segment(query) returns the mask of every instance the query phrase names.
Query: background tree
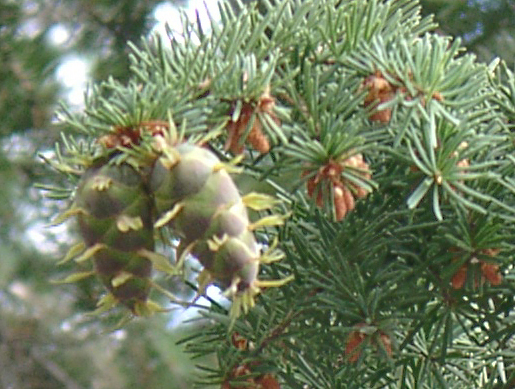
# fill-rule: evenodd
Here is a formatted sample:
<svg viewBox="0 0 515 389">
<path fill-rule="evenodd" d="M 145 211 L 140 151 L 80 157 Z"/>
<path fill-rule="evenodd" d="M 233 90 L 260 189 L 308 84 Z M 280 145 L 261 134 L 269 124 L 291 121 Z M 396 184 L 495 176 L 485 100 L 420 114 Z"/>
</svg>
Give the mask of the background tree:
<svg viewBox="0 0 515 389">
<path fill-rule="evenodd" d="M 75 238 L 74 230 L 45 228 L 53 214 L 63 207 L 56 202 L 45 200 L 34 186 L 35 182 L 59 182 L 61 178 L 45 167 L 37 153 L 50 151 L 59 139 L 59 130 L 52 119 L 60 99 L 67 97 L 68 87 L 61 78 L 61 66 L 74 58 L 83 59 L 90 64 L 90 78 L 100 80 L 112 75 L 122 80 L 128 76 L 127 40 L 137 41 L 156 24 L 152 13 L 159 1 L 125 1 L 116 3 L 108 1 L 2 1 L 0 5 L 0 51 L 2 59 L 0 90 L 0 110 L 4 119 L 0 127 L 0 180 L 4 186 L 0 199 L 0 245 L 2 256 L 0 269 L 0 388 L 125 388 L 131 386 L 160 388 L 163 382 L 172 382 L 169 387 L 188 388 L 183 379 L 189 368 L 175 344 L 175 337 L 165 329 L 168 321 L 164 316 L 147 322 L 144 327 L 132 326 L 110 335 L 108 328 L 82 314 L 95 308 L 95 283 L 85 281 L 79 285 L 55 289 L 50 281 L 59 278 L 63 270 L 55 266 L 56 261 Z M 68 37 L 57 45 L 52 37 L 64 27 Z M 76 69 L 76 78 L 85 78 L 83 66 Z M 135 341 L 133 333 L 145 334 Z"/>
<path fill-rule="evenodd" d="M 421 3 L 423 7 L 423 14 L 427 15 L 433 13 L 440 26 L 439 30 L 444 33 L 463 38 L 464 44 L 471 50 L 476 53 L 481 61 L 491 61 L 495 56 L 506 60 L 509 65 L 513 65 L 514 43 L 513 38 L 515 5 L 513 1 L 501 0 L 486 1 L 482 0 L 454 1 L 450 0 L 434 1 L 423 0 Z"/>
<path fill-rule="evenodd" d="M 115 337 L 95 336 L 100 325 L 96 320 L 90 321 L 80 315 L 74 320 L 62 321 L 74 317 L 72 313 L 91 309 L 101 289 L 96 283 L 84 281 L 75 288 L 52 288 L 48 294 L 48 279 L 69 270 L 54 267 L 55 259 L 74 238 L 66 234 L 48 234 L 44 249 L 31 244 L 35 229 L 56 212 L 56 203 L 44 202 L 31 187 L 34 181 L 55 182 L 61 179 L 45 169 L 34 156 L 36 149 L 47 151 L 58 138 L 59 130 L 49 125 L 58 88 L 53 78 L 59 56 L 70 51 L 87 53 L 91 59 L 101 52 L 94 74 L 101 79 L 110 74 L 126 81 L 128 51 L 124 41 L 125 37 L 137 42 L 151 25 L 149 13 L 154 3 L 104 2 L 68 2 L 57 7 L 50 2 L 31 2 L 32 9 L 25 4 L 6 2 L 3 6 L 2 54 L 6 58 L 2 84 L 2 108 L 5 120 L 2 125 L 2 182 L 10 183 L 4 188 L 2 206 L 2 288 L 2 354 L 0 359 L 2 374 L 2 385 L 20 387 L 81 387 L 86 385 L 121 387 L 136 382 L 142 387 L 162 387 L 162 382 L 185 387 L 175 373 L 183 369 L 170 366 L 177 358 L 173 351 L 174 338 L 163 330 L 163 317 L 129 325 Z M 52 47 L 46 39 L 50 26 L 73 19 L 79 27 L 63 50 Z M 442 2 L 440 10 L 460 6 L 467 12 L 481 7 L 482 3 Z M 348 327 L 340 339 L 356 339 L 357 344 L 371 328 L 355 331 Z M 492 312 L 479 312 L 477 308 L 471 308 L 471 317 L 485 315 L 491 319 L 487 326 L 478 320 L 478 328 L 498 325 Z M 324 216 L 318 216 L 316 227 L 329 236 L 335 232 L 330 225 L 325 227 Z M 502 31 L 505 43 L 501 52 L 510 58 L 509 35 Z M 98 361 L 98 350 L 110 347 L 114 352 Z M 466 34 L 474 30 L 463 26 L 457 35 L 463 35 L 466 42 L 473 42 Z M 367 339 L 372 345 L 381 346 L 382 332 L 376 331 L 374 341 Z M 504 112 L 510 119 L 511 105 L 501 98 Z M 467 25 L 467 18 L 453 19 L 453 26 Z M 301 352 L 298 365 L 310 365 Z M 500 302 L 506 313 L 512 309 L 509 303 Z M 499 22 L 498 29 L 509 32 L 509 26 Z M 224 332 L 215 327 L 214 336 L 226 336 Z M 197 349 L 200 355 L 214 348 L 206 344 L 207 349 Z M 328 237 L 320 252 L 324 252 L 331 241 Z M 142 340 L 133 340 L 136 333 L 145 335 Z M 229 362 L 224 368 L 230 373 L 233 366 Z M 377 84 L 378 79 L 368 79 L 369 85 Z M 269 365 L 262 361 L 260 366 L 267 371 Z M 491 14 L 484 12 L 485 20 L 491 20 Z M 134 374 L 138 371 L 149 371 L 148 375 Z M 504 251 L 505 260 L 509 261 L 509 251 Z M 275 363 L 276 359 L 272 354 L 266 357 Z M 428 234 L 420 232 L 419 242 Z M 252 331 L 248 331 L 250 340 L 256 336 Z M 480 52 L 489 61 L 492 55 Z M 510 98 L 510 89 L 501 91 Z M 314 377 L 311 385 L 321 385 Z M 505 14 L 513 10 L 505 5 Z M 323 241 L 316 234 L 312 240 Z M 275 342 L 264 337 L 266 344 Z M 238 349 L 243 355 L 250 350 Z M 300 237 L 307 235 L 301 228 Z M 447 15 L 434 9 L 437 15 Z M 307 369 L 301 375 L 311 375 Z M 314 333 L 321 334 L 314 325 Z M 127 365 L 140 368 L 126 369 Z M 340 349 L 334 354 L 343 355 Z M 288 106 L 286 99 L 280 103 Z M 486 5 L 485 11 L 493 11 Z"/>
</svg>

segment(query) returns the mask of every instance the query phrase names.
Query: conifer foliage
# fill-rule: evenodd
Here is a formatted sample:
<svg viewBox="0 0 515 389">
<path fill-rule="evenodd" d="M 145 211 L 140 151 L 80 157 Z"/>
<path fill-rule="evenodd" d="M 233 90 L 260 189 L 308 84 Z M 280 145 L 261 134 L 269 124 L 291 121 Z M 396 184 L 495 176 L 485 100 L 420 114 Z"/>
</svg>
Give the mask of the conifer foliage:
<svg viewBox="0 0 515 389">
<path fill-rule="evenodd" d="M 217 366 L 200 366 L 195 381 L 199 387 L 250 388 L 499 388 L 515 383 L 514 243 L 515 229 L 515 145 L 511 127 L 515 119 L 515 77 L 499 60 L 484 65 L 462 49 L 458 39 L 437 35 L 431 18 L 422 18 L 416 0 L 266 1 L 241 7 L 236 13 L 228 3 L 219 3 L 220 20 L 213 18 L 208 26 L 183 19 L 181 35 L 170 28 L 167 38 L 155 37 L 131 44 L 131 75 L 127 85 L 111 80 L 91 88 L 82 114 L 60 110 L 64 128 L 56 159 L 48 162 L 70 177 L 70 188 L 54 188 L 53 197 L 71 198 L 71 207 L 57 221 L 74 216 L 84 242 L 74 246 L 64 260 L 75 260 L 82 269 L 65 282 L 96 274 L 106 289 L 98 312 L 118 306 L 133 315 L 145 316 L 181 302 L 154 279 L 152 269 L 167 275 L 183 274 L 194 256 L 201 265 L 197 291 L 200 296 L 210 282 L 220 287 L 232 302 L 231 307 L 215 301 L 200 314 L 210 324 L 182 342 L 193 358 L 214 354 Z M 155 304 L 150 297 L 154 290 L 165 294 L 170 303 Z M 165 257 L 158 249 L 162 245 L 174 248 L 175 258 Z M 249 182 L 257 189 L 243 193 Z"/>
</svg>

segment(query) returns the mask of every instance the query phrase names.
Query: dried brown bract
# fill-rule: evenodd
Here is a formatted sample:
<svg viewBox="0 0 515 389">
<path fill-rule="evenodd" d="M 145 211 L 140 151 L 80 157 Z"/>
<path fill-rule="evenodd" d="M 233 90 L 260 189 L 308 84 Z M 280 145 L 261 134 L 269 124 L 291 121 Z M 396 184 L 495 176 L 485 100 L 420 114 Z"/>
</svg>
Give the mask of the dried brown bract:
<svg viewBox="0 0 515 389">
<path fill-rule="evenodd" d="M 368 341 L 378 349 L 383 349 L 387 356 L 391 357 L 393 352 L 392 347 L 392 343 L 389 335 L 380 330 L 370 333 L 369 333 L 363 329 L 367 326 L 365 323 L 360 323 L 354 326 L 354 330 L 348 336 L 345 350 L 345 354 L 348 361 L 352 363 L 357 362 L 361 354 L 363 342 Z"/>
<path fill-rule="evenodd" d="M 425 105 L 424 91 L 417 88 L 414 96 L 408 93 L 408 88 L 402 85 L 402 82 L 399 78 L 395 77 L 397 83 L 393 84 L 389 82 L 381 71 L 377 70 L 372 74 L 365 78 L 360 89 L 365 89 L 369 91 L 364 101 L 364 106 L 367 107 L 374 103 L 378 105 L 390 101 L 399 93 L 406 95 L 404 100 L 410 101 L 421 96 L 421 102 L 424 107 Z M 390 123 L 392 112 L 392 108 L 386 108 L 372 113 L 369 117 L 370 121 L 375 121 L 383 123 Z M 437 91 L 431 94 L 431 98 L 440 102 L 444 100 L 443 95 Z M 412 76 L 410 72 L 409 76 L 410 80 Z"/>
<path fill-rule="evenodd" d="M 451 280 L 451 286 L 455 289 L 462 289 L 467 279 L 469 267 L 471 264 L 478 263 L 480 264 L 480 275 L 474 279 L 474 286 L 477 287 L 487 281 L 492 285 L 496 286 L 502 284 L 502 275 L 499 269 L 499 265 L 482 260 L 477 259 L 474 255 L 470 259 L 460 267 L 453 276 Z M 500 251 L 500 249 L 494 248 L 487 248 L 489 249 L 484 249 L 479 252 L 481 254 L 487 255 L 494 258 Z"/>
<path fill-rule="evenodd" d="M 99 137 L 96 143 L 98 143 L 106 148 L 124 147 L 129 148 L 140 144 L 143 133 L 146 133 L 152 136 L 160 135 L 163 136 L 169 126 L 168 122 L 155 120 L 156 121 L 146 121 L 133 126 L 119 126 L 115 127 L 112 133 Z"/>
<path fill-rule="evenodd" d="M 343 178 L 340 174 L 347 168 L 352 168 L 360 174 L 362 178 L 371 179 L 371 174 L 368 164 L 364 161 L 362 155 L 358 153 L 340 162 L 330 161 L 318 169 L 317 173 L 307 181 L 307 192 L 309 197 L 313 198 L 316 192 L 316 197 L 315 201 L 318 207 L 323 207 L 323 192 L 332 193 L 333 198 L 336 220 L 339 221 L 343 219 L 347 213 L 354 209 L 355 205 L 355 200 L 367 196 L 368 192 L 366 188 L 360 186 Z M 303 175 L 310 174 L 306 170 Z"/>
<path fill-rule="evenodd" d="M 256 102 L 244 102 L 239 116 L 236 121 L 230 121 L 226 126 L 228 137 L 224 148 L 231 151 L 236 154 L 240 154 L 244 151 L 244 146 L 241 139 L 254 115 L 252 126 L 246 140 L 253 148 L 261 153 L 268 153 L 270 146 L 268 138 L 263 131 L 261 122 L 256 115 L 259 114 L 267 115 L 278 125 L 280 125 L 280 121 L 274 113 L 275 101 L 274 97 L 270 93 L 269 88 L 267 88 Z"/>
</svg>

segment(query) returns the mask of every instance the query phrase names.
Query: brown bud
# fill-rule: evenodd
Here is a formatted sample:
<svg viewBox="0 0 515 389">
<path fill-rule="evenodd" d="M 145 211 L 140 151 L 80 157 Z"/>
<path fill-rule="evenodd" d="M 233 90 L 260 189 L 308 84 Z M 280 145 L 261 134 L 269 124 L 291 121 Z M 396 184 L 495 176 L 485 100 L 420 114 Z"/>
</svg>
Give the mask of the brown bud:
<svg viewBox="0 0 515 389">
<path fill-rule="evenodd" d="M 256 384 L 257 384 L 256 388 L 263 389 L 280 389 L 281 387 L 279 383 L 275 377 L 271 374 L 266 374 L 256 379 Z"/>
<path fill-rule="evenodd" d="M 241 381 L 233 383 L 229 382 L 238 377 L 248 376 L 251 374 L 251 370 L 245 365 L 241 365 L 234 368 L 231 372 L 230 377 L 225 380 L 222 384 L 221 389 L 235 389 L 252 388 L 256 388 L 255 382 L 253 378 L 251 377 Z"/>
<path fill-rule="evenodd" d="M 129 148 L 140 143 L 141 141 L 142 134 L 146 132 L 153 136 L 164 135 L 165 132 L 169 125 L 167 122 L 156 120 L 152 120 L 150 121 L 145 121 L 133 126 L 116 126 L 112 133 L 102 136 L 96 140 L 98 143 L 107 148 L 125 147 Z"/>
<path fill-rule="evenodd" d="M 497 256 L 500 252 L 501 250 L 497 248 L 486 248 L 481 251 L 482 253 L 491 257 L 493 257 Z"/>
<path fill-rule="evenodd" d="M 267 136 L 263 133 L 261 124 L 257 118 L 247 138 L 248 142 L 251 144 L 253 148 L 263 154 L 268 153 L 270 149 L 270 145 Z"/>
<path fill-rule="evenodd" d="M 499 270 L 499 266 L 496 264 L 489 263 L 485 262 L 481 262 L 481 270 L 482 274 L 492 285 L 496 286 L 501 284 L 502 282 L 502 276 Z"/>
<path fill-rule="evenodd" d="M 236 332 L 234 332 L 231 337 L 232 344 L 239 350 L 246 350 L 248 345 L 248 341 L 242 336 Z"/>
<path fill-rule="evenodd" d="M 371 104 L 377 102 L 380 104 L 391 100 L 395 94 L 395 88 L 385 79 L 380 71 L 376 71 L 373 75 L 368 76 L 363 82 L 363 86 L 368 89 L 369 93 L 365 98 L 364 103 L 365 107 L 367 107 Z M 378 121 L 382 123 L 386 123 L 390 122 L 392 110 L 389 108 L 377 111 L 370 115 L 369 119 L 372 121 Z"/>
<path fill-rule="evenodd" d="M 346 344 L 345 353 L 349 362 L 355 362 L 358 360 L 361 353 L 361 349 L 360 347 L 363 341 L 365 340 L 366 336 L 364 333 L 358 330 L 355 330 L 350 333 Z M 364 326 L 364 324 L 359 324 L 355 327 L 360 327 Z"/>
<path fill-rule="evenodd" d="M 274 97 L 270 95 L 269 87 L 266 89 L 258 100 L 252 103 L 248 102 L 243 103 L 239 118 L 235 121 L 231 121 L 227 124 L 226 128 L 228 136 L 225 145 L 225 149 L 231 151 L 236 154 L 241 154 L 244 149 L 241 139 L 247 128 L 253 116 L 259 113 L 263 115 L 268 115 L 278 126 L 281 123 L 274 113 L 275 101 Z M 255 116 L 252 127 L 249 132 L 246 140 L 253 148 L 261 153 L 268 153 L 270 149 L 269 139 L 264 132 L 259 118 Z"/>
<path fill-rule="evenodd" d="M 235 154 L 240 154 L 243 152 L 244 148 L 243 144 L 240 144 L 240 140 L 247 126 L 252 115 L 252 108 L 249 104 L 245 104 L 242 108 L 239 118 L 235 121 L 231 121 L 227 124 L 226 128 L 228 136 L 225 145 L 225 150 L 229 150 Z"/>
<path fill-rule="evenodd" d="M 338 221 L 342 220 L 350 209 L 348 209 L 346 200 L 345 195 L 345 188 L 340 182 L 339 185 L 335 185 L 334 190 L 334 204 L 336 215 L 336 220 Z"/>
<path fill-rule="evenodd" d="M 439 101 L 440 102 L 444 100 L 444 99 L 443 95 L 439 92 L 437 91 L 432 94 L 432 98 L 435 100 Z"/>
<path fill-rule="evenodd" d="M 363 198 L 367 196 L 369 192 L 368 191 L 368 190 L 362 187 L 358 186 L 356 188 L 355 186 L 356 192 L 356 196 L 359 198 Z"/>
<path fill-rule="evenodd" d="M 391 119 L 392 110 L 390 108 L 386 108 L 386 109 L 381 110 L 374 113 L 370 115 L 369 119 L 372 121 L 376 121 L 382 123 L 389 123 Z"/>
<path fill-rule="evenodd" d="M 316 201 L 317 207 L 323 207 L 323 199 L 322 192 L 332 192 L 333 196 L 333 204 L 335 212 L 336 220 L 340 222 L 347 213 L 354 209 L 355 205 L 355 198 L 362 198 L 368 195 L 368 190 L 342 177 L 342 172 L 347 168 L 357 169 L 355 173 L 367 179 L 372 178 L 368 164 L 364 160 L 362 154 L 358 153 L 339 161 L 330 160 L 324 165 L 320 167 L 315 175 L 307 180 L 307 192 L 309 197 L 313 198 L 316 191 Z M 301 174 L 304 176 L 310 174 L 308 169 Z"/>
<path fill-rule="evenodd" d="M 342 220 L 347 213 L 354 209 L 355 205 L 355 201 L 353 195 L 348 187 L 345 187 L 341 182 L 337 182 L 334 186 L 334 203 L 336 214 L 336 220 L 338 221 Z"/>
<path fill-rule="evenodd" d="M 383 347 L 386 352 L 387 356 L 390 357 L 392 356 L 392 346 L 390 337 L 385 333 L 383 332 L 381 332 L 379 337 Z"/>
<path fill-rule="evenodd" d="M 464 285 L 466 281 L 467 277 L 467 272 L 468 264 L 463 264 L 457 271 L 454 275 L 451 280 L 451 284 L 454 289 L 461 289 Z"/>
<path fill-rule="evenodd" d="M 309 197 L 312 198 L 316 190 L 317 194 L 316 201 L 316 203 L 318 207 L 322 207 L 323 205 L 323 194 L 321 188 L 320 189 L 319 187 L 317 191 L 318 181 L 316 176 L 314 177 L 313 177 L 307 181 L 307 192 Z"/>
</svg>

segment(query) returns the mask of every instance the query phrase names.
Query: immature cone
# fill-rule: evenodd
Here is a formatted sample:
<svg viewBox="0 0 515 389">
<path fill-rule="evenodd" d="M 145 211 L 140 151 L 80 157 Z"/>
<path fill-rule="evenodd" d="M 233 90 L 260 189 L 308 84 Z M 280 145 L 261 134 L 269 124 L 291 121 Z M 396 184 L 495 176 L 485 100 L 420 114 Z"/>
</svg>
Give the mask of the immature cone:
<svg viewBox="0 0 515 389">
<path fill-rule="evenodd" d="M 206 149 L 186 143 L 170 148 L 156 162 L 151 175 L 151 185 L 159 218 L 155 225 L 158 227 L 169 225 L 182 236 L 178 251 L 179 258 L 183 258 L 186 253 L 192 253 L 204 267 L 202 277 L 204 286 L 211 280 L 234 296 L 246 296 L 241 306 L 246 310 L 253 305 L 253 298 L 259 291 L 259 283 L 257 279 L 259 264 L 262 258 L 249 221 L 245 204 L 234 182 L 226 170 L 227 166 L 221 163 L 215 155 Z"/>
<path fill-rule="evenodd" d="M 106 162 L 90 167 L 84 174 L 77 189 L 73 208 L 77 210 L 80 232 L 94 261 L 95 271 L 106 287 L 116 299 L 137 313 L 138 307 L 145 304 L 150 288 L 151 263 L 141 252 L 152 251 L 154 247 L 152 216 L 151 212 L 152 204 L 141 176 L 135 169 L 126 164 L 116 165 Z"/>
</svg>

